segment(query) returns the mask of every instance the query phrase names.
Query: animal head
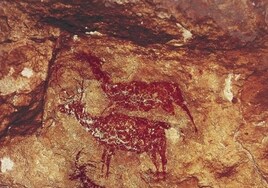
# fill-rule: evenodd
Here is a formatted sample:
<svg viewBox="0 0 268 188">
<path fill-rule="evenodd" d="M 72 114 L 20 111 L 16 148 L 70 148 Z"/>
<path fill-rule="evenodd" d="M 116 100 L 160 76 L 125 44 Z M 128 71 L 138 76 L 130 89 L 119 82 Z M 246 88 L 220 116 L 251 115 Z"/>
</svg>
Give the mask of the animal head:
<svg viewBox="0 0 268 188">
<path fill-rule="evenodd" d="M 101 68 L 101 66 L 102 66 L 104 62 L 96 56 L 93 55 L 89 53 L 81 52 L 76 54 L 76 58 L 81 61 L 85 61 L 89 63 L 91 66 Z"/>
<path fill-rule="evenodd" d="M 59 107 L 60 112 L 70 115 L 75 115 L 83 113 L 84 108 L 84 104 L 83 104 L 79 101 L 74 101 L 76 100 L 72 101 L 68 103 L 59 105 L 58 107 Z"/>
<path fill-rule="evenodd" d="M 91 54 L 88 54 L 84 52 L 81 52 L 76 54 L 76 57 L 78 60 L 87 62 L 90 66 L 93 73 L 96 79 L 108 83 L 110 79 L 110 77 L 108 73 L 102 70 L 102 66 L 104 62 L 102 61 L 97 57 Z"/>
</svg>

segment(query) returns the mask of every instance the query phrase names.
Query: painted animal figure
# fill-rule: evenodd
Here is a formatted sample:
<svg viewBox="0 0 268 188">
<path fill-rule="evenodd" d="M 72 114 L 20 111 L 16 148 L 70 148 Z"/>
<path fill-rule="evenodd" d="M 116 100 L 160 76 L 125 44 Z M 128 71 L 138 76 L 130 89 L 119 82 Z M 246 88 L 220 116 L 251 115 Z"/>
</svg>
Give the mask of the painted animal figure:
<svg viewBox="0 0 268 188">
<path fill-rule="evenodd" d="M 102 89 L 106 94 L 109 99 L 115 104 L 123 107 L 129 110 L 137 110 L 148 111 L 155 108 L 160 107 L 167 112 L 174 115 L 174 107 L 173 103 L 179 106 L 186 112 L 190 119 L 194 127 L 194 131 L 197 132 L 197 128 L 194 122 L 194 120 L 190 112 L 182 95 L 180 88 L 175 83 L 162 81 L 148 83 L 141 81 L 133 81 L 126 83 L 113 83 L 110 78 L 110 76 L 107 72 L 102 70 L 102 61 L 97 57 L 90 54 L 85 53 L 81 52 L 81 53 L 76 54 L 76 58 L 81 61 L 87 62 L 91 69 L 96 79 L 100 81 Z"/>
<path fill-rule="evenodd" d="M 75 170 L 69 177 L 70 180 L 79 180 L 81 183 L 81 188 L 105 188 L 102 186 L 98 185 L 91 180 L 87 175 L 88 168 L 95 168 L 95 165 L 94 165 L 90 163 L 83 164 L 79 164 L 79 159 L 82 151 L 79 151 L 76 156 L 75 161 Z"/>
<path fill-rule="evenodd" d="M 144 118 L 124 115 L 125 114 L 112 113 L 104 117 L 92 117 L 89 113 L 85 112 L 85 106 L 79 101 L 73 101 L 64 105 L 59 105 L 60 112 L 70 115 L 74 115 L 81 125 L 97 139 L 101 143 L 104 145 L 104 150 L 102 155 L 103 167 L 106 165 L 106 175 L 108 177 L 111 158 L 115 154 L 115 150 L 131 151 L 139 154 L 146 152 L 150 157 L 156 168 L 157 174 L 159 171 L 159 164 L 157 155 L 159 155 L 161 161 L 162 169 L 162 173 L 166 172 L 167 157 L 166 159 L 166 144 L 165 129 L 169 129 L 170 125 L 164 122 L 156 121 L 149 120 Z"/>
</svg>

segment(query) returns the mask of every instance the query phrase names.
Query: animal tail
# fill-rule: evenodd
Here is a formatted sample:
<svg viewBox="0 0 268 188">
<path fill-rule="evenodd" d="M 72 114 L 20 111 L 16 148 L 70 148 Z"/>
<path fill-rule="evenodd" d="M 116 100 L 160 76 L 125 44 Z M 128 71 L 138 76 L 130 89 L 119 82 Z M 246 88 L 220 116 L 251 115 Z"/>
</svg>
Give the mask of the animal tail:
<svg viewBox="0 0 268 188">
<path fill-rule="evenodd" d="M 173 96 L 174 102 L 179 106 L 186 112 L 192 123 L 194 127 L 194 131 L 197 132 L 198 132 L 198 130 L 194 121 L 193 117 L 190 112 L 190 111 L 187 106 L 187 104 L 183 97 L 182 93 L 179 87 L 176 87 L 176 90 Z"/>
<path fill-rule="evenodd" d="M 185 100 L 184 102 L 179 104 L 184 111 L 186 112 L 190 119 L 193 125 L 195 133 L 196 132 L 198 132 L 198 130 L 195 123 L 193 118 L 190 112 L 190 111 L 187 106 Z"/>
</svg>

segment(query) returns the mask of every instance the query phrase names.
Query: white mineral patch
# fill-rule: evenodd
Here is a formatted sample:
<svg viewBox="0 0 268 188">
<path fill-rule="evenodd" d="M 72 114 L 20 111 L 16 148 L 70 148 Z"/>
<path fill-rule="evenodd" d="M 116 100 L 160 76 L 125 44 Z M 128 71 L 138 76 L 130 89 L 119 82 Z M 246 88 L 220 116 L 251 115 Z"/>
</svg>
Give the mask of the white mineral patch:
<svg viewBox="0 0 268 188">
<path fill-rule="evenodd" d="M 268 124 L 267 123 L 266 121 L 260 121 L 262 122 L 255 123 L 254 122 L 255 126 L 264 127 Z"/>
<path fill-rule="evenodd" d="M 78 41 L 79 39 L 78 35 L 74 35 L 73 37 L 73 41 Z"/>
<path fill-rule="evenodd" d="M 171 16 L 171 15 L 165 12 L 157 12 L 157 16 L 162 19 L 170 18 Z"/>
<path fill-rule="evenodd" d="M 184 42 L 187 42 L 191 37 L 192 39 L 192 33 L 181 25 L 182 24 L 176 23 L 177 27 L 179 27 L 181 29 Z"/>
<path fill-rule="evenodd" d="M 128 3 L 134 3 L 138 1 L 136 0 L 106 0 L 106 3 L 116 3 L 120 5 L 122 5 Z"/>
<path fill-rule="evenodd" d="M 178 142 L 180 138 L 180 133 L 175 128 L 171 127 L 170 129 L 165 130 L 167 138 L 174 144 Z"/>
<path fill-rule="evenodd" d="M 22 70 L 21 75 L 28 78 L 30 78 L 33 74 L 33 70 L 29 68 L 26 67 Z"/>
<path fill-rule="evenodd" d="M 2 157 L 4 158 L 0 159 L 1 163 L 1 172 L 4 173 L 13 169 L 14 163 L 9 157 Z"/>
<path fill-rule="evenodd" d="M 224 96 L 227 100 L 231 102 L 234 96 L 233 97 L 232 88 L 232 81 L 233 75 L 234 74 L 230 73 L 225 80 L 224 92 Z"/>
<path fill-rule="evenodd" d="M 103 34 L 97 31 L 92 31 L 88 32 L 86 32 L 84 33 L 88 35 L 99 36 L 103 36 Z"/>
</svg>

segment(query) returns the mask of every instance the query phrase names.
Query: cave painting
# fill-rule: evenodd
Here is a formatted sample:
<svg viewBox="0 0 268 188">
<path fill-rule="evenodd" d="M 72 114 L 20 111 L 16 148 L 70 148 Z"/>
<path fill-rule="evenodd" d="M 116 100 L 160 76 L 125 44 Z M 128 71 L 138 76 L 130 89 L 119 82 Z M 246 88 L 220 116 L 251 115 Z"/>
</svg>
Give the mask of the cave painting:
<svg viewBox="0 0 268 188">
<path fill-rule="evenodd" d="M 88 169 L 92 171 L 92 169 L 95 169 L 96 167 L 95 165 L 91 163 L 81 164 L 80 165 L 79 161 L 81 154 L 82 150 L 81 150 L 76 154 L 74 166 L 75 166 L 74 172 L 71 175 L 70 173 L 69 179 L 72 180 L 78 180 L 80 181 L 82 185 L 81 187 L 84 188 L 104 188 L 104 186 L 101 186 L 97 184 L 90 178 L 89 178 L 87 174 L 88 170 Z"/>
<path fill-rule="evenodd" d="M 67 103 L 59 105 L 60 112 L 70 115 L 73 115 L 82 126 L 98 141 L 105 146 L 102 155 L 102 171 L 106 168 L 105 174 L 108 178 L 111 159 L 116 150 L 128 151 L 135 152 L 139 154 L 143 153 L 147 153 L 152 161 L 156 169 L 156 174 L 165 174 L 167 162 L 166 153 L 166 142 L 165 129 L 170 128 L 170 124 L 160 121 L 156 121 L 145 118 L 127 115 L 113 111 L 104 116 L 94 116 L 85 111 L 85 103 L 82 103 L 82 95 L 79 100 L 75 99 L 72 100 Z M 129 110 L 139 110 L 147 112 L 152 109 L 160 107 L 167 112 L 174 115 L 174 103 L 181 107 L 186 112 L 194 126 L 195 133 L 197 130 L 193 118 L 184 100 L 180 89 L 175 83 L 165 82 L 164 81 L 147 83 L 140 81 L 134 81 L 126 83 L 113 83 L 108 73 L 102 70 L 102 62 L 98 57 L 82 52 L 75 55 L 75 58 L 81 62 L 86 62 L 90 67 L 96 79 L 101 82 L 101 87 L 110 101 L 117 106 L 117 105 Z M 84 91 L 83 86 L 80 91 Z"/>
<path fill-rule="evenodd" d="M 125 108 L 129 110 L 137 110 L 148 111 L 152 109 L 160 107 L 167 112 L 174 115 L 174 107 L 173 103 L 179 106 L 186 112 L 190 119 L 194 127 L 194 131 L 197 132 L 197 128 L 194 122 L 194 120 L 189 110 L 183 97 L 180 89 L 177 84 L 170 82 L 160 81 L 148 83 L 141 81 L 133 81 L 126 83 L 112 83 L 110 76 L 107 72 L 102 70 L 102 66 L 103 62 L 97 57 L 93 55 L 81 52 L 75 55 L 77 59 L 83 62 L 87 62 L 91 69 L 96 79 L 100 81 L 102 90 L 106 93 L 106 95 L 114 104 Z"/>
<path fill-rule="evenodd" d="M 95 138 L 104 145 L 104 150 L 102 156 L 102 160 L 103 164 L 102 171 L 104 168 L 104 164 L 106 167 L 106 175 L 108 178 L 111 158 L 115 154 L 115 150 L 131 151 L 139 154 L 146 152 L 150 157 L 154 165 L 155 165 L 157 174 L 159 174 L 159 169 L 160 165 L 157 156 L 159 154 L 162 166 L 161 173 L 165 174 L 167 161 L 166 154 L 166 144 L 165 129 L 167 129 L 171 126 L 167 123 L 158 121 L 154 121 L 139 117 L 130 116 L 122 114 L 116 113 L 112 113 L 106 116 L 95 117 L 91 115 L 85 111 L 85 105 L 80 101 L 74 100 L 66 104 L 59 105 L 60 112 L 70 115 L 74 115 L 79 123 Z"/>
</svg>

